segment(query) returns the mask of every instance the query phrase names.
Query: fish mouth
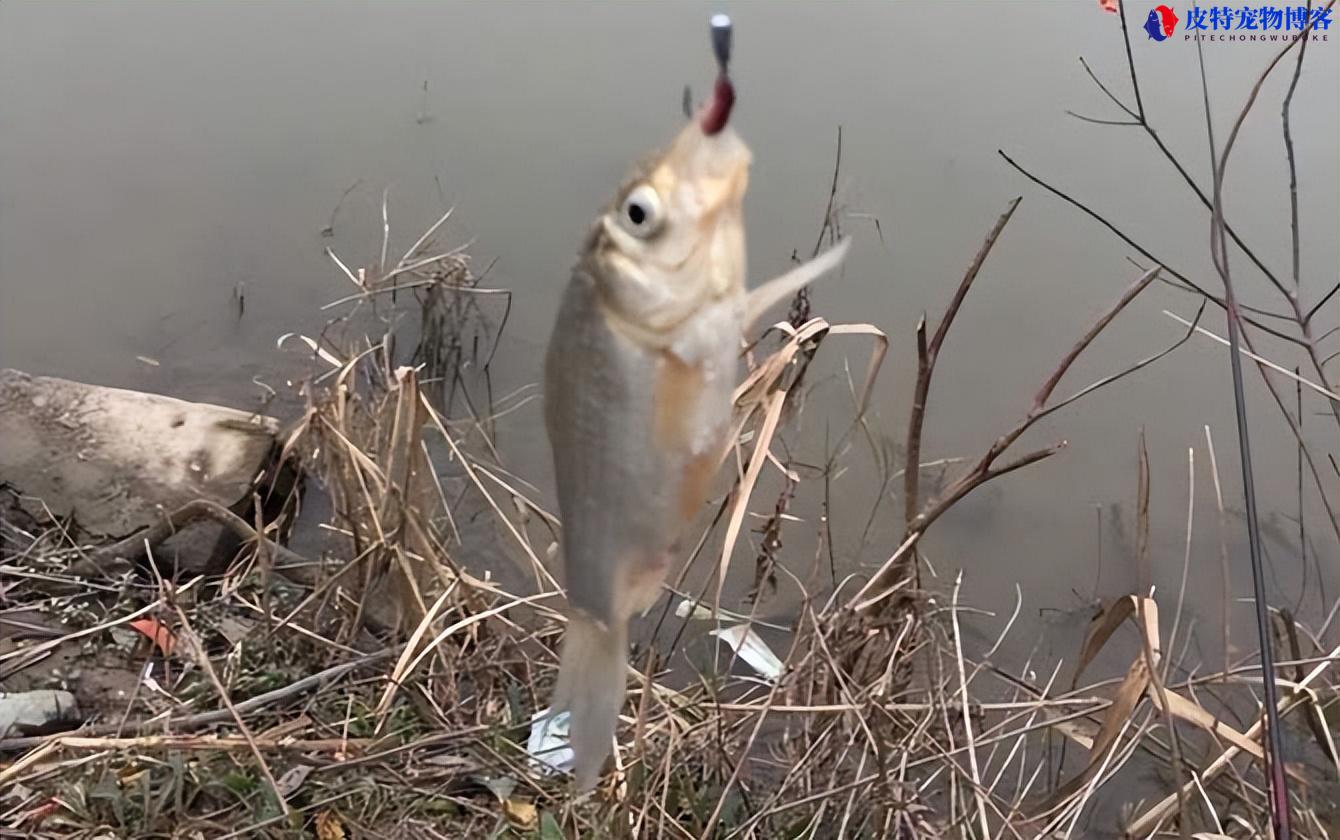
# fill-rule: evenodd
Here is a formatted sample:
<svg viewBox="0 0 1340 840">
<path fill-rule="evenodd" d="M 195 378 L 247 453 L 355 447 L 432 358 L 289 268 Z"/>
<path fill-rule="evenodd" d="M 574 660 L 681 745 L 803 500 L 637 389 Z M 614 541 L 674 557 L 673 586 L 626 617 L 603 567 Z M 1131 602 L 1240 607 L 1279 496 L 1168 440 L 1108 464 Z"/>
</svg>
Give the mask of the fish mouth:
<svg viewBox="0 0 1340 840">
<path fill-rule="evenodd" d="M 747 174 L 752 157 L 747 147 L 733 128 L 727 127 L 712 135 L 704 134 L 699 126 L 693 125 L 685 128 L 663 164 L 680 183 L 696 185 L 702 202 L 700 213 L 703 218 L 713 217 L 723 205 L 741 202 L 747 185 Z"/>
</svg>

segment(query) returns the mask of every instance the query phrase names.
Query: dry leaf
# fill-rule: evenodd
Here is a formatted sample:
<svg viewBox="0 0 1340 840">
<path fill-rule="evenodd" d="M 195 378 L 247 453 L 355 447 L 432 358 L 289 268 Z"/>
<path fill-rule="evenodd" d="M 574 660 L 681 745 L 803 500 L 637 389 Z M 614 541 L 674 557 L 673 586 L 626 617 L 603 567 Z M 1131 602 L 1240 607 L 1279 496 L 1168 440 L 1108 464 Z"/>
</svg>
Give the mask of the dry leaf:
<svg viewBox="0 0 1340 840">
<path fill-rule="evenodd" d="M 1118 690 L 1112 704 L 1107 711 L 1091 752 L 1091 766 L 1084 771 L 1094 770 L 1115 742 L 1120 731 L 1135 709 L 1151 682 L 1150 664 L 1142 651 L 1134 660 Z M 1127 615 L 1143 610 L 1148 642 L 1154 653 L 1152 665 L 1157 666 L 1159 648 L 1157 622 L 1157 606 L 1151 598 L 1138 599 L 1133 595 L 1122 600 L 1129 606 L 1113 611 Z M 1110 618 L 1099 628 L 1106 631 L 1104 642 L 1114 628 Z M 1097 647 L 1087 651 L 1091 656 L 1097 652 Z M 1095 634 L 1086 643 L 1094 640 Z"/>
<path fill-rule="evenodd" d="M 1172 691 L 1165 691 L 1171 715 L 1197 725 L 1229 742 L 1234 746 L 1250 754 L 1263 763 L 1266 761 L 1262 746 L 1258 742 L 1220 720 L 1202 706 Z M 1293 778 L 1303 784 L 1308 784 L 1306 778 L 1298 771 L 1286 765 L 1286 772 Z M 1150 692 L 1151 699 L 1158 708 L 1163 709 L 1159 692 Z"/>
<path fill-rule="evenodd" d="M 332 810 L 323 810 L 317 814 L 315 822 L 315 831 L 317 840 L 346 840 L 348 835 L 337 813 Z"/>
<path fill-rule="evenodd" d="M 1112 704 L 1107 710 L 1091 751 L 1091 761 L 1100 762 L 1110 747 L 1114 744 L 1121 729 L 1131 716 L 1150 683 L 1150 675 L 1145 658 L 1141 655 L 1131 665 L 1124 680 L 1120 685 Z"/>
<path fill-rule="evenodd" d="M 1157 663 L 1161 649 L 1158 627 L 1158 605 L 1152 598 L 1127 595 L 1106 604 L 1090 623 L 1080 654 L 1071 688 L 1076 686 L 1081 675 L 1118 627 L 1129 617 L 1143 613 L 1144 632 Z"/>
<path fill-rule="evenodd" d="M 1153 598 L 1145 597 L 1137 600 L 1136 605 L 1137 614 L 1144 624 L 1143 631 L 1148 648 L 1152 656 L 1152 666 L 1157 668 L 1161 660 L 1161 636 L 1159 628 L 1159 619 L 1158 606 Z"/>
<path fill-rule="evenodd" d="M 309 765 L 296 765 L 286 772 L 276 781 L 280 795 L 287 799 L 297 791 L 312 771 L 313 767 Z"/>
<path fill-rule="evenodd" d="M 1158 607 L 1152 598 L 1128 595 L 1109 603 L 1093 619 L 1082 646 L 1074 683 L 1124 621 L 1134 615 L 1142 620 L 1142 648 L 1147 646 L 1150 656 L 1142 650 L 1131 664 L 1103 718 L 1101 726 L 1093 741 L 1088 764 L 1083 770 L 1063 786 L 1049 799 L 1049 803 L 1059 803 L 1084 787 L 1099 770 L 1122 730 L 1151 684 L 1150 658 L 1154 667 L 1158 665 L 1161 649 L 1158 624 Z"/>
<path fill-rule="evenodd" d="M 1102 765 L 1108 752 L 1115 744 L 1122 728 L 1134 711 L 1150 682 L 1150 676 L 1145 657 L 1141 654 L 1131 665 L 1125 678 L 1119 687 L 1112 704 L 1107 710 L 1098 733 L 1094 739 L 1088 763 L 1084 769 L 1068 782 L 1060 787 L 1048 800 L 1050 806 L 1061 802 L 1080 790 L 1092 779 Z"/>
<path fill-rule="evenodd" d="M 155 619 L 150 617 L 145 617 L 128 622 L 128 625 L 150 639 L 160 650 L 164 656 L 170 656 L 175 646 L 177 641 L 168 627 Z"/>
<path fill-rule="evenodd" d="M 1304 711 L 1308 726 L 1316 742 L 1323 753 L 1336 767 L 1340 775 L 1340 756 L 1337 752 L 1335 743 L 1316 694 L 1310 690 L 1304 690 L 1305 706 Z M 1299 663 L 1304 659 L 1299 638 L 1296 620 L 1288 610 L 1280 610 L 1279 617 L 1285 629 L 1290 651 L 1290 658 Z M 1300 664 L 1294 666 L 1294 682 L 1301 684 L 1305 678 L 1304 668 Z"/>
<path fill-rule="evenodd" d="M 535 828 L 538 822 L 538 811 L 535 803 L 513 799 L 505 799 L 502 803 L 503 810 L 509 821 L 517 827 L 526 830 L 531 830 Z"/>
<path fill-rule="evenodd" d="M 1168 690 L 1162 693 L 1167 697 L 1169 712 L 1174 716 L 1197 725 L 1217 736 L 1248 752 L 1261 761 L 1265 760 L 1262 748 L 1257 742 L 1230 726 L 1219 720 L 1203 707 L 1173 691 Z M 1162 710 L 1162 699 L 1159 692 L 1151 692 L 1151 700 Z"/>
<path fill-rule="evenodd" d="M 1044 718 L 1050 721 L 1049 726 L 1083 748 L 1087 751 L 1092 750 L 1097 727 L 1089 721 L 1082 718 L 1071 720 L 1066 720 L 1058 713 L 1042 708 L 1040 712 Z"/>
<path fill-rule="evenodd" d="M 296 338 L 308 346 L 312 351 L 316 355 L 336 369 L 344 367 L 345 363 L 324 348 L 316 341 L 308 336 L 291 333 L 286 333 L 277 340 L 277 349 L 282 349 L 286 341 L 291 338 Z"/>
<path fill-rule="evenodd" d="M 1074 676 L 1072 680 L 1072 689 L 1077 686 L 1079 678 L 1117 628 L 1134 612 L 1135 604 L 1134 596 L 1123 596 L 1106 604 L 1091 621 L 1082 645 Z"/>
</svg>

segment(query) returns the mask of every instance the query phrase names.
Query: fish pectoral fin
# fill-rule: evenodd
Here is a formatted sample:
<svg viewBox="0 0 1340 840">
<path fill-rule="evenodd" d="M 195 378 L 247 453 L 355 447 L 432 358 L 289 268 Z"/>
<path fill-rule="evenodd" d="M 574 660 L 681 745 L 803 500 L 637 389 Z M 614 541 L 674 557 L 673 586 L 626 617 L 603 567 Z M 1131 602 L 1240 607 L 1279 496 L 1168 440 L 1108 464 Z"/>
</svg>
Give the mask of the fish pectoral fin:
<svg viewBox="0 0 1340 840">
<path fill-rule="evenodd" d="M 820 277 L 838 268 L 844 260 L 850 248 L 851 237 L 844 237 L 833 247 L 807 262 L 802 264 L 748 292 L 745 307 L 745 329 L 749 330 L 767 310 L 780 301 L 791 296 Z"/>
</svg>

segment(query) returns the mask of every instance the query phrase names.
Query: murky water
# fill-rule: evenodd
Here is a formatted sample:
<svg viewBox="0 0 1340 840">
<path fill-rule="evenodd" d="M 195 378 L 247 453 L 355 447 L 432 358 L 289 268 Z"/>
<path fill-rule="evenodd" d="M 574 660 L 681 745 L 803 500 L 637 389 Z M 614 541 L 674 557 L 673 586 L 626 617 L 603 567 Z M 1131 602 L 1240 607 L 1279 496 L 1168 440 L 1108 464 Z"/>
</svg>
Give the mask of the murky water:
<svg viewBox="0 0 1340 840">
<path fill-rule="evenodd" d="M 451 235 L 518 296 L 495 372 L 499 393 L 534 380 L 557 300 L 585 226 L 633 159 L 675 131 L 685 82 L 704 92 L 711 78 L 704 20 L 719 4 L 228 4 L 0 4 L 0 366 L 248 407 L 300 366 L 274 344 L 280 333 L 320 329 L 319 304 L 351 291 L 322 253 L 327 244 L 354 261 L 375 259 L 382 188 L 389 188 L 394 245 L 404 249 L 449 204 L 457 208 Z M 1139 129 L 1084 124 L 1064 112 L 1121 118 L 1075 60 L 1081 54 L 1120 97 L 1131 98 L 1118 22 L 1092 2 L 737 5 L 738 124 L 757 156 L 747 211 L 754 277 L 782 270 L 793 250 L 811 248 L 827 195 L 838 125 L 845 137 L 839 196 L 858 241 L 844 277 L 815 291 L 815 310 L 834 321 L 871 321 L 894 340 L 870 417 L 877 434 L 902 442 L 913 372 L 913 329 L 923 310 L 938 314 L 994 219 L 1015 194 L 1025 197 L 949 337 L 931 396 L 925 459 L 975 455 L 1027 410 L 1033 391 L 1090 320 L 1138 275 L 1129 246 L 1007 167 L 997 149 L 1088 202 L 1164 261 L 1211 287 L 1207 214 Z M 1225 350 L 1198 337 L 1169 359 L 1050 419 L 1019 450 L 1067 439 L 1065 452 L 976 494 L 936 528 L 926 550 L 941 576 L 965 568 L 965 600 L 1008 613 L 1018 585 L 1025 601 L 1015 645 L 1023 653 L 1057 613 L 1136 586 L 1130 534 L 1140 428 L 1146 429 L 1153 472 L 1153 582 L 1170 594 L 1181 576 L 1189 449 L 1195 449 L 1196 517 L 1189 605 L 1212 657 L 1224 611 L 1204 426 L 1212 427 L 1229 507 L 1238 507 L 1239 483 Z M 1312 44 L 1293 117 L 1300 172 L 1304 301 L 1316 301 L 1337 275 L 1340 42 Z M 1288 194 L 1278 104 L 1290 68 L 1282 67 L 1267 85 L 1235 152 L 1228 185 L 1229 215 L 1267 264 L 1288 275 Z M 1270 542 L 1273 598 L 1292 606 L 1304 584 L 1296 544 L 1296 450 L 1253 370 L 1249 371 L 1262 502 L 1281 538 Z M 1208 169 L 1194 45 L 1150 42 L 1135 31 L 1143 103 L 1166 141 L 1204 184 Z M 866 530 L 877 486 L 868 448 L 857 445 L 833 485 L 834 570 L 880 562 L 896 545 L 898 508 L 886 502 Z M 1194 312 L 1191 297 L 1156 286 L 1128 309 L 1063 383 L 1062 395 L 1175 339 L 1181 329 L 1160 311 Z M 834 339 L 823 347 L 816 396 L 789 438 L 796 461 L 823 462 L 826 428 L 835 437 L 850 417 L 842 357 L 858 377 L 868 348 L 861 340 Z M 1220 139 L 1274 46 L 1212 43 L 1205 54 Z M 535 402 L 500 423 L 501 449 L 513 468 L 548 490 L 547 457 Z M 815 555 L 820 487 L 803 487 L 783 536 L 792 565 L 806 578 Z M 1340 590 L 1335 543 L 1309 500 L 1310 531 L 1330 596 Z M 1241 521 L 1230 519 L 1234 596 L 1249 593 Z M 1334 447 L 1335 429 L 1307 399 L 1304 422 L 1322 453 Z M 1236 258 L 1243 295 L 1276 308 L 1262 277 Z M 1060 621 L 1054 652 L 1073 656 L 1078 624 Z M 1323 594 L 1313 573 L 1301 613 L 1316 618 Z M 1251 647 L 1245 603 L 1229 609 L 1243 646 Z M 738 593 L 749 585 L 750 552 L 741 548 Z M 829 576 L 826 551 L 811 582 Z M 1332 302 L 1318 332 L 1337 322 Z"/>
</svg>

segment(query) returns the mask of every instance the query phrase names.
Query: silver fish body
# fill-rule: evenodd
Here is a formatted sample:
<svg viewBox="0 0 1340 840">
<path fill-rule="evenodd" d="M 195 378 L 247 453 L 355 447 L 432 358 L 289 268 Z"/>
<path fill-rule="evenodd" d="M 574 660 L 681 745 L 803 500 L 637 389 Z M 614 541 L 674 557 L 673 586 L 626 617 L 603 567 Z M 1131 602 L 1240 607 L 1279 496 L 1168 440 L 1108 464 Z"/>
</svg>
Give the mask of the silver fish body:
<svg viewBox="0 0 1340 840">
<path fill-rule="evenodd" d="M 609 753 L 625 691 L 628 620 L 654 602 L 687 525 L 701 509 L 726 450 L 743 332 L 760 311 L 841 263 L 845 244 L 746 295 L 743 208 L 751 152 L 732 129 L 706 121 L 686 124 L 667 151 L 643 167 L 622 189 L 594 226 L 566 290 L 546 356 L 544 390 L 545 419 L 555 464 L 569 615 L 551 711 L 568 711 L 578 789 L 591 789 Z"/>
<path fill-rule="evenodd" d="M 568 287 L 559 316 L 560 327 L 546 357 L 546 423 L 553 451 L 564 530 L 564 554 L 569 605 L 609 628 L 619 625 L 654 602 L 677 541 L 704 501 L 726 443 L 744 314 L 744 295 L 739 293 L 713 303 L 669 336 L 665 347 L 648 347 L 626 334 L 601 309 L 594 282 L 579 271 Z"/>
</svg>

